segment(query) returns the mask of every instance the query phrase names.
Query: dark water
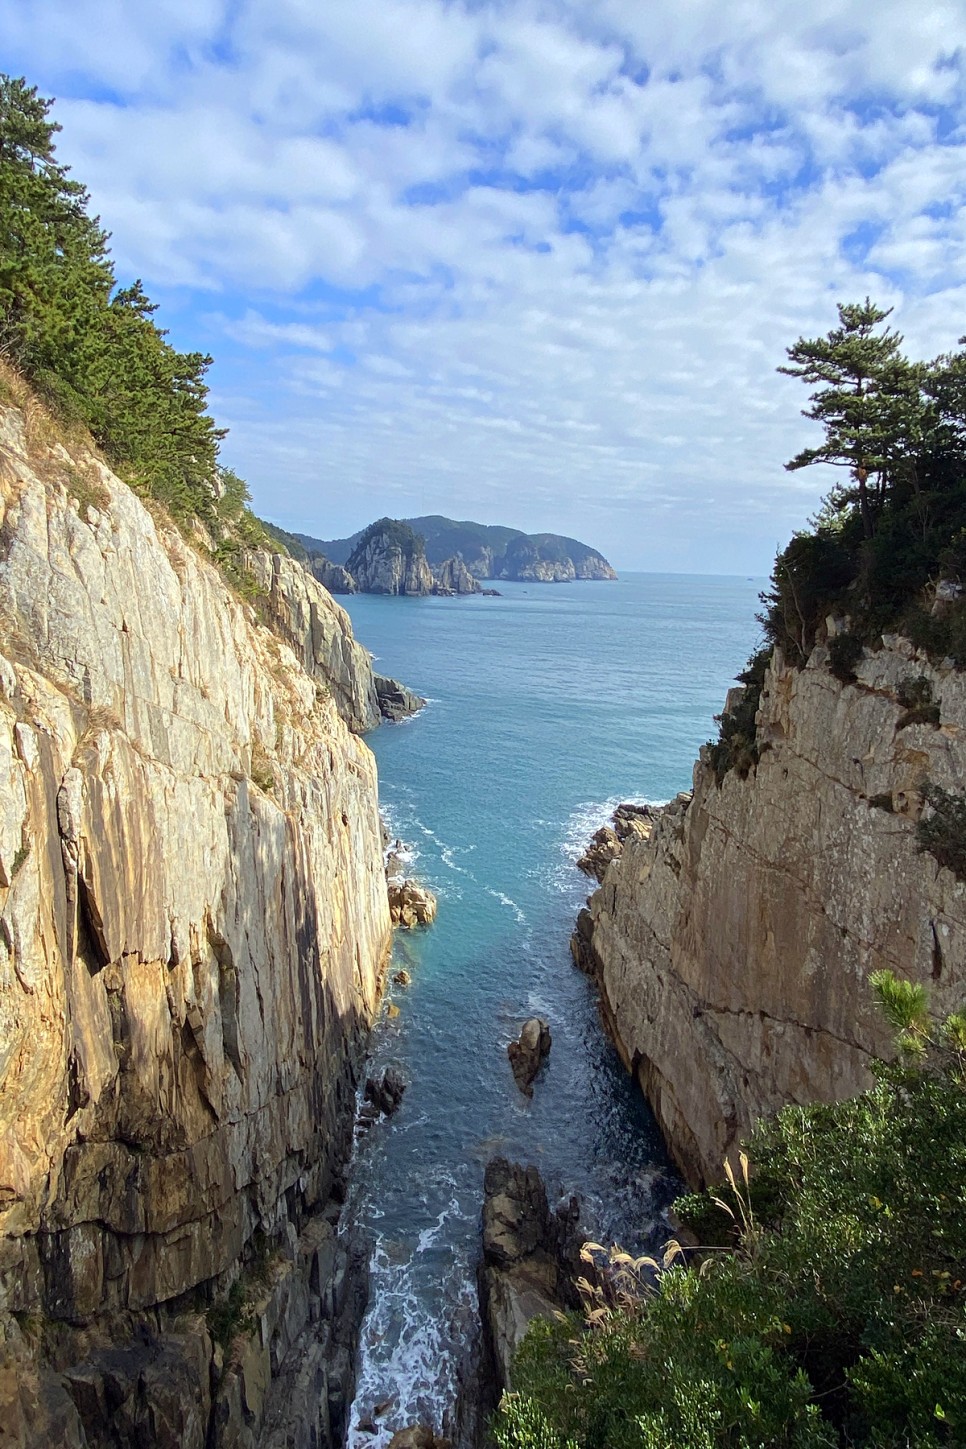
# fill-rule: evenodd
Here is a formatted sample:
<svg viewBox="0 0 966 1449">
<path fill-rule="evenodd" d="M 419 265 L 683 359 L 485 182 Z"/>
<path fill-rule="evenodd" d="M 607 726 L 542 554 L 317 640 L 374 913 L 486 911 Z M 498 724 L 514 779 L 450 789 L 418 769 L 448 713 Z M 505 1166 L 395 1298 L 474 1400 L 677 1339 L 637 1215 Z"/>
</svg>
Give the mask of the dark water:
<svg viewBox="0 0 966 1449">
<path fill-rule="evenodd" d="M 376 1126 L 357 1148 L 349 1208 L 374 1234 L 373 1281 L 353 1424 L 375 1404 L 393 1398 L 377 1436 L 353 1431 L 350 1445 L 384 1446 L 394 1430 L 416 1420 L 439 1424 L 454 1398 L 456 1363 L 475 1326 L 475 1260 L 484 1163 L 495 1152 L 538 1164 L 552 1188 L 583 1195 L 586 1224 L 599 1239 L 638 1245 L 662 1230 L 661 1215 L 674 1186 L 650 1115 L 601 1032 L 591 987 L 570 963 L 568 936 L 590 884 L 572 864 L 590 835 L 621 799 L 662 801 L 689 787 L 695 751 L 714 731 L 712 717 L 756 641 L 757 580 L 630 574 L 617 583 L 503 586 L 504 598 L 399 600 L 367 596 L 347 600 L 357 636 L 377 655 L 379 671 L 399 677 L 431 700 L 419 717 L 369 737 L 379 762 L 381 799 L 390 830 L 414 846 L 411 871 L 439 892 L 439 918 L 431 931 L 397 934 L 396 963 L 411 971 L 412 986 L 390 989 L 401 1015 L 381 1022 L 372 1045 L 376 1067 L 396 1063 L 410 1084 L 398 1114 Z M 555 1038 L 549 1062 L 528 1102 L 513 1084 L 505 1049 L 525 1017 L 545 1015 Z"/>
</svg>

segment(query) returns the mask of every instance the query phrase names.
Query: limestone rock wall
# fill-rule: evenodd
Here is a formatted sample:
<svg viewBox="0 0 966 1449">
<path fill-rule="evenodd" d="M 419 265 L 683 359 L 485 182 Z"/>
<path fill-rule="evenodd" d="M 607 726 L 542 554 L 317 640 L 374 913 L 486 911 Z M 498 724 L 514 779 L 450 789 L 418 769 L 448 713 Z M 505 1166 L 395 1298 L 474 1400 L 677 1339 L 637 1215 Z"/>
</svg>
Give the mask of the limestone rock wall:
<svg viewBox="0 0 966 1449">
<path fill-rule="evenodd" d="M 289 645 L 228 591 L 216 570 L 173 530 L 161 528 L 135 496 L 90 454 L 51 443 L 49 425 L 5 408 L 0 411 L 0 1311 L 81 1325 L 160 1308 L 232 1269 L 257 1228 L 277 1239 L 325 1202 L 347 1146 L 360 1044 L 376 1006 L 390 933 L 373 757 L 341 719 L 336 699 L 357 726 L 371 713 L 371 670 L 356 677 L 357 650 L 340 610 L 328 615 L 314 581 L 294 564 L 265 555 L 255 563 L 276 619 L 287 609 Z"/>
<path fill-rule="evenodd" d="M 966 993 L 966 887 L 915 846 L 923 780 L 960 791 L 966 780 L 966 675 L 930 666 L 906 641 L 888 638 L 885 647 L 864 655 L 854 684 L 842 684 L 828 672 L 825 647 L 817 648 L 804 671 L 791 670 L 777 654 L 766 678 L 757 724 L 762 758 L 749 779 L 729 773 L 719 788 L 705 759 L 695 766 L 693 798 L 681 797 L 663 812 L 649 840 L 630 839 L 609 868 L 575 934 L 575 955 L 591 966 L 600 983 L 602 1008 L 628 1067 L 636 1074 L 683 1173 L 695 1184 L 719 1178 L 724 1158 L 755 1121 L 786 1103 L 840 1099 L 868 1086 L 870 1054 L 888 1049 L 888 1033 L 873 1009 L 866 977 L 881 966 L 928 983 L 936 1010 L 954 1009 Z M 902 681 L 927 677 L 940 707 L 941 725 L 905 724 L 897 693 Z"/>
</svg>

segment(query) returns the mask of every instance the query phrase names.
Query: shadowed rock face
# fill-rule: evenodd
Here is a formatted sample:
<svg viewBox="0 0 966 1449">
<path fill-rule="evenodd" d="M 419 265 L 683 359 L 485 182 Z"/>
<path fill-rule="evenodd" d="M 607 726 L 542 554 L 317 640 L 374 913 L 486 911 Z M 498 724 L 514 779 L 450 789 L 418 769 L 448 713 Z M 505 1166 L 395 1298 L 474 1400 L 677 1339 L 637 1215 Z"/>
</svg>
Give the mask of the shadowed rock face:
<svg viewBox="0 0 966 1449">
<path fill-rule="evenodd" d="M 227 1286 L 258 1231 L 310 1271 L 295 1245 L 337 1181 L 349 1137 L 362 1042 L 377 1002 L 390 931 L 372 755 L 339 714 L 361 728 L 374 707 L 374 688 L 343 614 L 297 564 L 265 554 L 252 562 L 280 630 L 267 630 L 179 534 L 161 531 L 132 493 L 91 456 L 28 441 L 19 412 L 0 411 L 0 1309 L 85 1326 L 87 1346 L 116 1342 L 143 1320 L 155 1335 L 200 1284 L 208 1294 Z M 104 1388 L 24 1370 L 0 1387 L 2 1412 L 32 1393 L 58 1424 Z M 179 1371 L 208 1382 L 211 1337 L 192 1319 Z M 196 1429 L 174 1425 L 152 1442 L 203 1446 L 209 1427 L 204 1388 Z M 284 1290 L 288 1325 L 309 1321 L 309 1297 Z M 78 477 L 96 486 L 97 507 L 78 501 Z M 65 1326 L 57 1369 L 70 1367 L 72 1339 Z M 174 1382 L 160 1345 L 156 1378 Z M 287 1342 L 274 1318 L 263 1344 Z M 15 1322 L 5 1318 L 11 1354 L 18 1343 Z M 43 1429 L 29 1408 L 20 1417 Z"/>
<path fill-rule="evenodd" d="M 574 957 L 598 977 L 605 1017 L 628 1067 L 638 1077 L 682 1171 L 694 1184 L 718 1179 L 725 1156 L 756 1120 L 788 1103 L 839 1099 L 868 1087 L 870 1057 L 888 1049 L 889 1031 L 873 1009 L 867 976 L 881 967 L 927 983 L 937 1012 L 955 1009 L 966 985 L 966 892 L 953 875 L 915 847 L 923 780 L 960 792 L 966 775 L 966 675 L 930 666 L 906 641 L 891 638 L 859 664 L 856 683 L 843 685 L 828 672 L 826 648 L 818 646 L 804 671 L 790 670 L 777 653 L 767 675 L 758 717 L 759 764 L 747 780 L 729 772 L 720 786 L 704 758 L 694 768 L 694 792 L 661 811 L 650 839 L 629 837 L 577 925 Z M 941 703 L 941 727 L 903 722 L 900 685 L 922 674 Z"/>
<path fill-rule="evenodd" d="M 484 1390 L 489 1390 L 495 1404 L 500 1392 L 511 1387 L 512 1360 L 533 1317 L 552 1317 L 561 1310 L 581 1306 L 576 1284 L 581 1273 L 580 1250 L 583 1239 L 577 1198 L 551 1212 L 546 1190 L 538 1169 L 497 1158 L 490 1161 L 485 1171 L 482 1228 L 483 1259 L 479 1272 L 480 1301 L 487 1347 Z"/>
</svg>

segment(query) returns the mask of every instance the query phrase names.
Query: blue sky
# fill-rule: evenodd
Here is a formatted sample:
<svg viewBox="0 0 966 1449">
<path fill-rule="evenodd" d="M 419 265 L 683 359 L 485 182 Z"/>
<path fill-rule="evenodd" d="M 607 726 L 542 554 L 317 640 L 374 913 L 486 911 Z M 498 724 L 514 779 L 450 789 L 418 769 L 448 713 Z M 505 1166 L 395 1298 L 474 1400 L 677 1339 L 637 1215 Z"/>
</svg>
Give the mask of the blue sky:
<svg viewBox="0 0 966 1449">
<path fill-rule="evenodd" d="M 0 0 L 3 66 L 57 97 L 61 155 L 87 185 L 112 241 L 119 278 L 142 277 L 177 345 L 212 351 L 212 411 L 230 430 L 224 458 L 248 479 L 258 512 L 286 527 L 328 537 L 350 532 L 378 516 L 435 512 L 575 535 L 600 548 L 620 567 L 760 574 L 830 483 L 817 469 L 786 475 L 782 464 L 812 439 L 801 383 L 775 374 L 788 344 L 833 325 L 836 301 L 866 296 L 893 307 L 911 355 L 936 356 L 966 332 L 966 7 L 958 0 L 731 0 L 547 0 L 152 0 Z"/>
</svg>

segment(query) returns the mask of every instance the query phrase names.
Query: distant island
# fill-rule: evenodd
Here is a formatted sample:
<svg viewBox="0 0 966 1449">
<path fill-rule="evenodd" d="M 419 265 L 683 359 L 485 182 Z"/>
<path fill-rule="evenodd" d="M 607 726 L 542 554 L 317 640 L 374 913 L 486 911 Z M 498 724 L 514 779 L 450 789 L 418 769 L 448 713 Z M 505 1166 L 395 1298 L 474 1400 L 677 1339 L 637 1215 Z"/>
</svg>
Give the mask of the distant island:
<svg viewBox="0 0 966 1449">
<path fill-rule="evenodd" d="M 401 520 L 383 518 L 345 539 L 323 540 L 304 534 L 277 534 L 332 593 L 366 592 L 418 596 L 430 594 L 455 595 L 484 592 L 480 581 L 518 581 L 548 583 L 590 579 L 611 580 L 618 576 L 603 555 L 578 540 L 551 533 L 529 535 L 511 528 L 431 515 Z"/>
</svg>

